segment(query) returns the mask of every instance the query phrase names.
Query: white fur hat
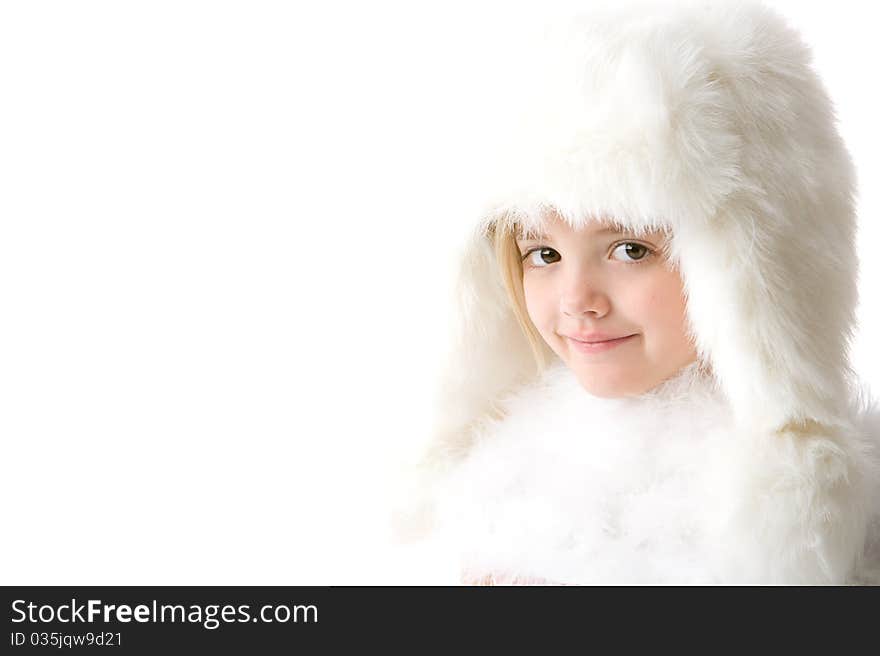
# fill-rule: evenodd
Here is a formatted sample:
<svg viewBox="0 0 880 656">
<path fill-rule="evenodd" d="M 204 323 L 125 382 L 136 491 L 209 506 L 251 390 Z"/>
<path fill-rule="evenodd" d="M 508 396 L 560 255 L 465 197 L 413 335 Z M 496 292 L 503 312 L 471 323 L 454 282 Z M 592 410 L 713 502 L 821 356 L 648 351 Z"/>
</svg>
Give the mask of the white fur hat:
<svg viewBox="0 0 880 656">
<path fill-rule="evenodd" d="M 830 427 L 844 423 L 853 387 L 847 352 L 857 303 L 853 166 L 836 128 L 832 104 L 811 65 L 809 49 L 781 17 L 757 3 L 731 1 L 632 4 L 570 17 L 540 28 L 532 41 L 516 43 L 510 92 L 499 106 L 494 157 L 484 162 L 484 202 L 473 212 L 473 234 L 463 255 L 458 286 L 457 334 L 445 381 L 432 460 L 435 465 L 468 449 L 468 427 L 492 413 L 496 400 L 537 375 L 532 354 L 504 291 L 486 228 L 507 216 L 532 225 L 551 207 L 575 228 L 592 217 L 610 217 L 627 227 L 671 228 L 670 255 L 684 282 L 690 328 L 701 360 L 710 364 L 740 426 L 771 432 L 787 425 L 816 422 Z"/>
</svg>

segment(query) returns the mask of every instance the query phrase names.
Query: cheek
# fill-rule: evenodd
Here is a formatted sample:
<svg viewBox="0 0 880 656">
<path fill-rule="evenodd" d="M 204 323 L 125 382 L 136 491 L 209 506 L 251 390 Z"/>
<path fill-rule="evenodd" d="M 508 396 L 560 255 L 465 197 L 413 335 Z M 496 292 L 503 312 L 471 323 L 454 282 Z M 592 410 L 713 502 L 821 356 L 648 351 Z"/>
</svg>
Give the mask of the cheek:
<svg viewBox="0 0 880 656">
<path fill-rule="evenodd" d="M 640 304 L 643 308 L 642 316 L 643 324 L 650 337 L 652 333 L 657 338 L 668 346 L 671 341 L 684 341 L 685 337 L 686 313 L 686 305 L 682 290 L 680 279 L 677 274 L 665 274 L 653 282 L 641 295 Z"/>
<path fill-rule="evenodd" d="M 546 283 L 536 279 L 525 277 L 523 286 L 527 312 L 532 322 L 540 332 L 544 332 L 546 327 L 551 323 L 554 317 L 553 309 L 555 306 L 552 290 Z"/>
</svg>

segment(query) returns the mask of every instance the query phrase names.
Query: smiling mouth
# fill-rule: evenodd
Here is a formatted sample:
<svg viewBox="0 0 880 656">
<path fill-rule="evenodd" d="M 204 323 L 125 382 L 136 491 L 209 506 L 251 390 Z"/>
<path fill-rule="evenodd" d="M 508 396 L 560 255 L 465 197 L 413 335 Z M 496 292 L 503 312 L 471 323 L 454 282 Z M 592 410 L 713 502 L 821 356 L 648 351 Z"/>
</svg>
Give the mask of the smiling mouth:
<svg viewBox="0 0 880 656">
<path fill-rule="evenodd" d="M 627 336 L 605 340 L 591 342 L 583 341 L 567 336 L 565 336 L 573 348 L 582 353 L 595 353 L 607 351 L 625 343 L 638 335 L 633 334 Z"/>
<path fill-rule="evenodd" d="M 624 335 L 617 337 L 612 337 L 612 336 L 600 333 L 593 333 L 584 336 L 583 338 L 573 335 L 563 334 L 560 336 L 582 343 L 597 343 L 622 339 L 634 336 L 634 334 Z"/>
</svg>

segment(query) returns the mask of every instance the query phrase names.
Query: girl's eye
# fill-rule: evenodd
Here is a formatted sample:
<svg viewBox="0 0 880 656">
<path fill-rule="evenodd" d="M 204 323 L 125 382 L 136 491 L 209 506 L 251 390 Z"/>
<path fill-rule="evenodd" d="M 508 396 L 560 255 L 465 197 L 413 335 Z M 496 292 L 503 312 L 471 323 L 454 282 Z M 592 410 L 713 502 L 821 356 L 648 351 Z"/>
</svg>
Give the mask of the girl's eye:
<svg viewBox="0 0 880 656">
<path fill-rule="evenodd" d="M 621 254 L 613 258 L 626 262 L 634 262 L 642 260 L 651 252 L 649 248 L 641 244 L 633 242 L 624 242 L 615 247 L 612 254 Z"/>
<path fill-rule="evenodd" d="M 544 267 L 555 262 L 559 261 L 561 257 L 558 252 L 551 248 L 546 247 L 542 247 L 531 250 L 525 255 L 523 259 L 528 258 L 530 264 L 534 267 Z"/>
</svg>

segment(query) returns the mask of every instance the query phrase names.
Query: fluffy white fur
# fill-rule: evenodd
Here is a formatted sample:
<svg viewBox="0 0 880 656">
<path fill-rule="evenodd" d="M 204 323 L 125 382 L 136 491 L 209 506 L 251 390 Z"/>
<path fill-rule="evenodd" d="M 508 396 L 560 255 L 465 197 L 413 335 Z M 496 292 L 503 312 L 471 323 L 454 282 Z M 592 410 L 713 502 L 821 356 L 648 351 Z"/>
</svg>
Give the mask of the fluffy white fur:
<svg viewBox="0 0 880 656">
<path fill-rule="evenodd" d="M 729 405 L 717 391 L 713 380 L 694 364 L 641 398 L 609 400 L 588 396 L 568 369 L 557 364 L 541 379 L 501 402 L 504 420 L 489 420 L 476 430 L 470 452 L 440 484 L 435 518 L 437 531 L 461 556 L 461 570 L 466 581 L 492 575 L 497 582 L 538 580 L 568 584 L 625 583 L 821 583 L 871 582 L 877 564 L 864 549 L 872 496 L 872 444 L 860 427 L 834 434 L 784 432 L 771 437 L 734 431 Z"/>
<path fill-rule="evenodd" d="M 665 2 L 613 8 L 545 24 L 532 39 L 510 39 L 508 89 L 500 88 L 496 116 L 483 161 L 485 198 L 467 219 L 470 235 L 458 279 L 460 329 L 450 355 L 433 446 L 424 463 L 425 501 L 419 525 L 426 526 L 435 485 L 459 495 L 474 568 L 517 570 L 561 581 L 744 581 L 839 582 L 859 576 L 856 562 L 866 541 L 874 479 L 867 453 L 879 430 L 854 400 L 858 387 L 847 359 L 856 302 L 854 170 L 834 124 L 833 106 L 811 66 L 809 50 L 779 16 L 752 2 Z M 631 227 L 671 227 L 671 254 L 684 282 L 689 326 L 702 362 L 712 369 L 717 387 L 710 396 L 684 378 L 671 400 L 595 401 L 560 371 L 540 380 L 498 277 L 486 230 L 491 223 L 514 219 L 534 226 L 550 207 L 576 228 L 594 217 L 610 217 Z"/>
<path fill-rule="evenodd" d="M 527 223 L 538 223 L 542 210 L 552 206 L 574 226 L 596 216 L 609 216 L 632 227 L 665 225 L 673 229 L 672 254 L 685 280 L 691 326 L 701 355 L 712 362 L 738 419 L 772 429 L 793 419 L 832 422 L 848 396 L 846 351 L 856 303 L 855 217 L 853 207 L 854 175 L 849 157 L 834 127 L 832 104 L 811 67 L 808 49 L 780 17 L 753 3 L 705 2 L 620 8 L 555 23 L 521 55 L 534 59 L 517 81 L 520 86 L 513 108 L 507 105 L 509 138 L 488 162 L 483 225 L 511 216 Z M 472 321 L 485 326 L 486 319 L 478 309 Z"/>
</svg>

